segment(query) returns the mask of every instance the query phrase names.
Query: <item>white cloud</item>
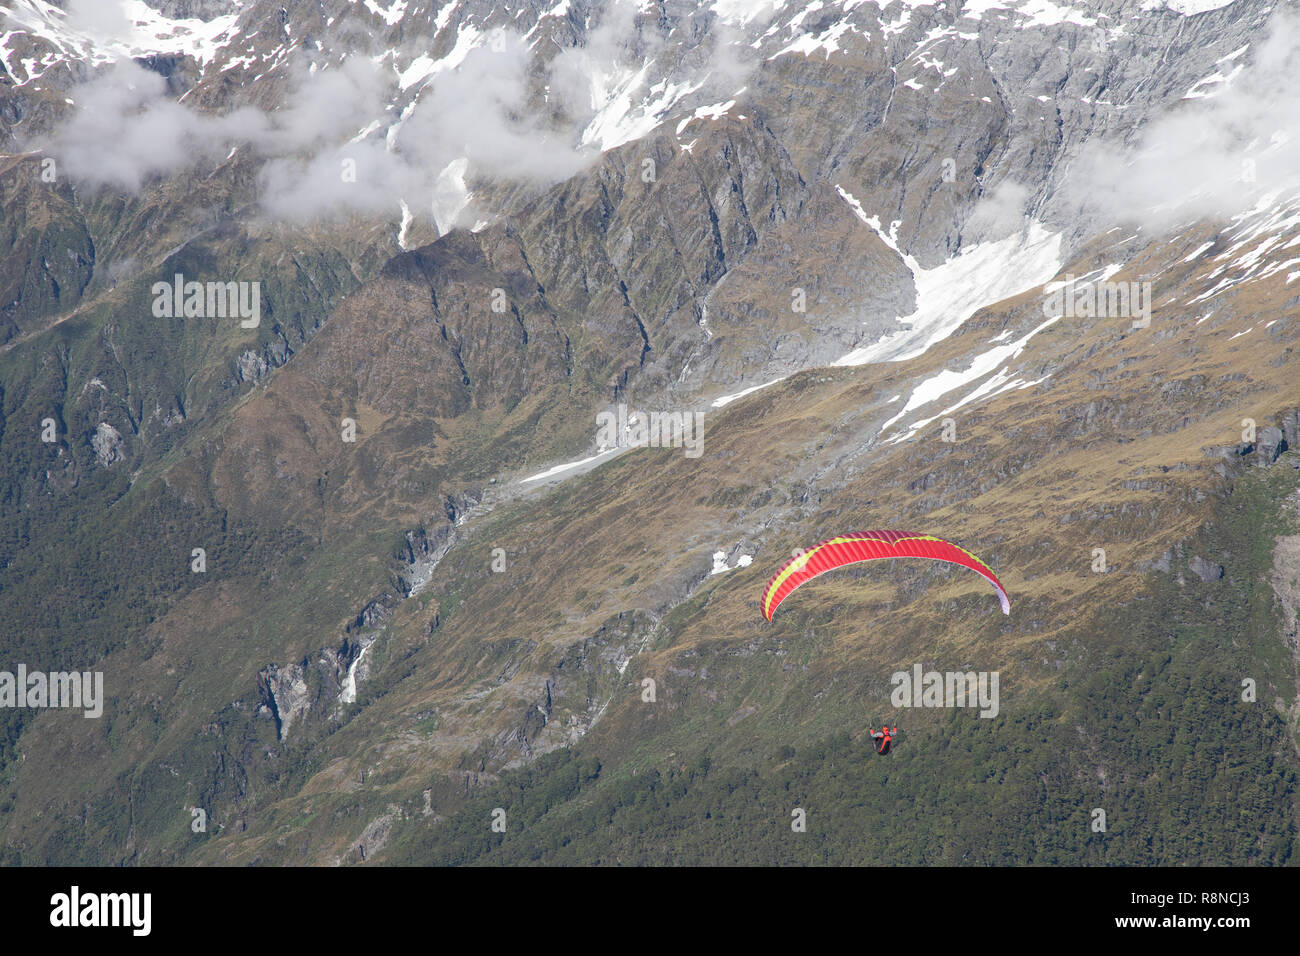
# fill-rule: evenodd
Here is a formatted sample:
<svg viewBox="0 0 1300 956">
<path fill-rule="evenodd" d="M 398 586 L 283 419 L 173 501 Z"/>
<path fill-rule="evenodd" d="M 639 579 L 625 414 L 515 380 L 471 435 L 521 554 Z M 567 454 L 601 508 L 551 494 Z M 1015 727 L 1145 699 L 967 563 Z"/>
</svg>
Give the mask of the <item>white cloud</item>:
<svg viewBox="0 0 1300 956">
<path fill-rule="evenodd" d="M 580 46 L 560 52 L 543 64 L 521 36 L 506 30 L 483 32 L 465 25 L 448 55 L 437 61 L 424 50 L 385 51 L 373 58 L 360 50 L 338 59 L 319 51 L 295 50 L 281 66 L 293 79 L 279 109 L 243 108 L 224 115 L 202 112 L 170 97 L 163 79 L 123 56 L 69 93 L 77 109 L 52 135 L 29 145 L 48 150 L 75 181 L 134 192 L 152 177 L 170 175 L 229 155 L 233 146 L 244 144 L 265 160 L 259 178 L 261 206 L 272 216 L 300 221 L 347 212 L 398 212 L 404 198 L 415 216 L 469 217 L 473 178 L 480 176 L 545 185 L 571 177 L 599 155 L 588 127 L 608 104 L 600 99 L 599 81 L 644 70 L 663 42 L 653 27 L 640 22 L 634 4 L 614 1 Z M 681 96 L 701 88 L 712 71 L 730 83 L 745 70 L 728 48 L 702 66 L 676 65 L 677 75 L 660 83 L 670 92 L 638 89 L 629 108 L 641 133 L 653 128 Z M 73 8 L 79 29 L 96 31 L 100 37 L 127 36 L 133 28 L 119 4 L 80 0 Z M 537 94 L 545 87 L 558 122 L 550 122 L 537 107 Z M 347 163 L 355 164 L 355 182 L 344 173 Z"/>
<path fill-rule="evenodd" d="M 1161 228 L 1202 216 L 1226 217 L 1253 205 L 1260 196 L 1300 188 L 1300 87 L 1293 81 L 1300 69 L 1300 22 L 1294 14 L 1280 13 L 1273 18 L 1269 37 L 1253 51 L 1254 61 L 1230 79 L 1210 87 L 1209 95 L 1181 101 L 1172 111 L 1152 122 L 1143 132 L 1137 148 L 1121 152 L 1099 143 L 1088 150 L 1072 172 L 1067 188 L 1074 204 L 1121 221 L 1140 222 Z"/>
</svg>

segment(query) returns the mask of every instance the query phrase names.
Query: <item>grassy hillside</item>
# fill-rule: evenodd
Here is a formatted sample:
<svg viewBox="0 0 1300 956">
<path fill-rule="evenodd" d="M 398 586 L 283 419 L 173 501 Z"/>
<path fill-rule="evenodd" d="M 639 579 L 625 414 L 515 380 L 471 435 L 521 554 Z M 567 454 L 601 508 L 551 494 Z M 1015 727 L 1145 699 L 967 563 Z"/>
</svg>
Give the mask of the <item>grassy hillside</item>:
<svg viewBox="0 0 1300 956">
<path fill-rule="evenodd" d="M 808 740 L 774 726 L 755 727 L 751 760 L 708 747 L 631 772 L 625 754 L 602 754 L 583 746 L 549 755 L 530 768 L 508 773 L 444 820 L 432 822 L 413 807 L 389 839 L 385 861 L 400 864 L 1002 864 L 1286 864 L 1300 861 L 1297 746 L 1275 699 L 1289 706 L 1296 696 L 1296 663 L 1280 640 L 1269 579 L 1275 536 L 1290 531 L 1281 504 L 1298 482 L 1293 468 L 1277 468 L 1240 477 L 1192 546 L 1224 565 L 1224 578 L 1207 584 L 1180 570 L 1149 572 L 1140 596 L 1123 606 L 1081 609 L 1060 674 L 1044 688 L 1014 699 L 992 720 L 954 709 L 936 724 L 917 723 L 905 710 L 885 714 L 903 728 L 895 753 L 879 758 L 860 729 Z M 1241 701 L 1241 680 L 1252 675 L 1259 684 L 1258 701 Z M 492 810 L 506 810 L 506 833 L 491 832 Z M 791 831 L 792 809 L 807 811 L 807 831 Z M 1106 810 L 1106 832 L 1092 831 L 1094 808 Z"/>
</svg>

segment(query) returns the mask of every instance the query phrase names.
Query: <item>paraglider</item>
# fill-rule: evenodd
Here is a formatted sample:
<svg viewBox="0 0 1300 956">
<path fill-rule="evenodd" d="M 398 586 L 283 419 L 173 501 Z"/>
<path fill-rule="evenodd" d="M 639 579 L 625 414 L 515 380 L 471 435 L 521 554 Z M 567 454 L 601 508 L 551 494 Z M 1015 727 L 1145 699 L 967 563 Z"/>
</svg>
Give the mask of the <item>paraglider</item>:
<svg viewBox="0 0 1300 956">
<path fill-rule="evenodd" d="M 869 728 L 868 732 L 870 737 L 874 740 L 877 753 L 881 755 L 886 755 L 890 752 L 893 736 L 898 733 L 898 729 L 895 725 L 892 729 L 887 726 L 883 726 L 879 732 Z"/>
<path fill-rule="evenodd" d="M 890 558 L 911 557 L 945 561 L 971 569 L 989 581 L 996 589 L 1003 614 L 1010 614 L 1009 599 L 1004 588 L 988 565 L 969 552 L 947 541 L 932 535 L 893 530 L 874 530 L 846 534 L 823 541 L 786 563 L 771 579 L 764 590 L 761 605 L 763 615 L 770 622 L 781 603 L 799 586 L 828 571 L 853 563 Z"/>
</svg>

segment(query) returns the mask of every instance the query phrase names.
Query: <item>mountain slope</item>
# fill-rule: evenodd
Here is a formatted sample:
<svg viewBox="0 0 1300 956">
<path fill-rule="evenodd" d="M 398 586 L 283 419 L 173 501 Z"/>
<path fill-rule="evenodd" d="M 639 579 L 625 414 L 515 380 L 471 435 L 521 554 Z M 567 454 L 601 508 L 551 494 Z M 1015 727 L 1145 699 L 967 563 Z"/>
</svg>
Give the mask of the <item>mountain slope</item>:
<svg viewBox="0 0 1300 956">
<path fill-rule="evenodd" d="M 1151 211 L 1097 189 L 1115 150 L 1139 150 L 1125 176 L 1154 191 L 1139 151 L 1180 117 L 1214 117 L 1237 89 L 1265 91 L 1287 62 L 1287 30 L 1252 0 L 1198 13 L 1136 4 L 650 4 L 614 7 L 340 2 L 171 4 L 130 37 L 72 33 L 56 6 L 16 0 L 6 13 L 2 200 L 8 245 L 0 395 L 4 536 L 0 544 L 0 616 L 15 663 L 104 671 L 105 717 L 5 711 L 0 780 L 6 860 L 28 863 L 542 862 L 1283 863 L 1294 859 L 1297 660 L 1290 579 L 1300 400 L 1290 362 L 1300 319 L 1300 214 L 1287 141 L 1244 144 L 1256 180 L 1232 208 L 1210 195 Z M 950 538 L 990 561 L 1012 595 L 1007 619 L 976 577 L 926 563 L 850 569 L 806 585 L 770 625 L 756 610 L 761 586 L 795 547 L 863 527 L 916 527 Z M 44 157 L 77 170 L 76 100 L 116 90 L 132 56 L 160 90 L 145 104 L 192 137 L 184 162 L 105 152 L 143 175 L 137 187 L 76 174 L 33 192 Z M 914 666 L 1001 674 L 999 715 L 892 707 L 891 674 Z M 153 315 L 154 282 L 186 278 L 261 282 L 262 321 Z M 701 455 L 680 447 L 609 448 L 598 414 L 703 416 Z M 860 729 L 884 718 L 905 726 L 895 760 L 872 760 Z M 804 835 L 787 829 L 796 805 L 815 822 Z M 1096 806 L 1114 821 L 1107 835 L 1088 830 Z M 503 836 L 487 828 L 496 806 L 512 820 Z M 1242 678 L 1258 682 L 1257 703 L 1239 701 Z"/>
</svg>

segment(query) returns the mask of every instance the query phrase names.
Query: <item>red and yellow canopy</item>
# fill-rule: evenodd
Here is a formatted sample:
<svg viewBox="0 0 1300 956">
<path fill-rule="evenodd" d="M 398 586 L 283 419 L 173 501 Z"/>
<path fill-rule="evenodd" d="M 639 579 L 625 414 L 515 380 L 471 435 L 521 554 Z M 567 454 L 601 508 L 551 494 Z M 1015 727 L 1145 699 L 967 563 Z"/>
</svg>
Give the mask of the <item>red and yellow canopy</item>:
<svg viewBox="0 0 1300 956">
<path fill-rule="evenodd" d="M 945 561 L 971 569 L 985 578 L 996 588 L 1003 613 L 1010 614 L 1009 600 L 1005 590 L 991 569 L 973 554 L 949 542 L 932 535 L 895 530 L 873 530 L 845 534 L 823 541 L 786 563 L 771 579 L 763 592 L 762 611 L 765 618 L 770 622 L 781 603 L 798 587 L 825 572 L 851 563 L 890 558 L 911 557 Z"/>
</svg>

